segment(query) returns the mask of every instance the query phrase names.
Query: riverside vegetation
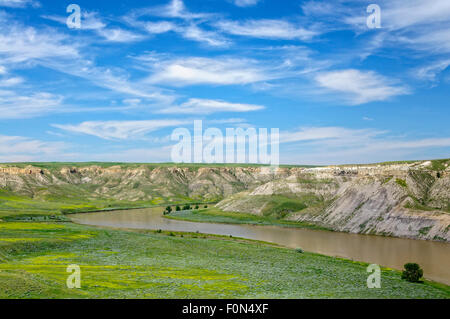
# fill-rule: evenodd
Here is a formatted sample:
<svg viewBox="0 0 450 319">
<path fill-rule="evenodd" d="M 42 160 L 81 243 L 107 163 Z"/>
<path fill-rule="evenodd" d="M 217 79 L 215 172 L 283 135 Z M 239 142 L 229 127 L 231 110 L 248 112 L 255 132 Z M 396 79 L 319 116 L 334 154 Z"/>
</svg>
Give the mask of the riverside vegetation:
<svg viewBox="0 0 450 319">
<path fill-rule="evenodd" d="M 300 211 L 313 216 L 320 216 L 332 204 L 326 195 L 318 200 L 312 191 L 306 194 L 288 184 L 287 188 L 294 191 L 281 193 L 274 191 L 272 195 L 249 195 L 285 180 L 299 183 L 298 176 L 303 177 L 315 168 L 285 167 L 274 173 L 260 167 L 189 166 L 129 164 L 91 164 L 52 163 L 44 164 L 0 165 L 0 298 L 450 298 L 450 290 L 448 286 L 427 281 L 423 283 L 411 283 L 401 279 L 401 272 L 389 269 L 382 269 L 383 289 L 367 289 L 367 264 L 290 249 L 262 242 L 212 235 L 156 231 L 140 231 L 100 228 L 72 224 L 66 215 L 74 212 L 162 205 L 161 214 L 167 205 L 202 204 L 191 212 L 171 212 L 170 217 L 219 222 L 270 224 L 289 226 L 326 228 L 327 224 L 310 219 L 297 218 Z M 432 166 L 421 166 L 423 171 L 439 172 L 440 178 L 434 176 L 423 196 L 419 198 L 410 178 L 410 170 L 382 184 L 397 189 L 397 179 L 405 179 L 407 186 L 405 198 L 413 196 L 418 200 L 408 208 L 404 199 L 402 210 L 411 211 L 413 216 L 425 212 L 431 228 L 420 238 L 433 239 L 438 228 L 428 214 L 447 214 L 448 194 L 436 193 L 435 188 L 448 178 L 448 160 L 436 171 L 432 171 Z M 66 267 L 72 264 L 80 265 L 82 273 L 82 289 L 69 290 L 66 286 Z M 263 196 L 259 213 L 251 209 L 245 212 L 227 211 L 226 207 L 234 196 L 235 207 L 248 205 L 254 199 L 249 196 Z M 316 168 L 325 175 L 300 184 L 310 183 L 315 191 L 320 184 L 329 192 L 331 188 L 326 169 Z M 352 185 L 354 175 L 336 175 L 338 182 Z M 205 204 L 221 200 L 217 207 Z M 357 216 L 364 205 L 352 215 Z M 252 198 L 241 205 L 247 196 Z M 380 176 L 374 178 L 378 186 Z"/>
</svg>

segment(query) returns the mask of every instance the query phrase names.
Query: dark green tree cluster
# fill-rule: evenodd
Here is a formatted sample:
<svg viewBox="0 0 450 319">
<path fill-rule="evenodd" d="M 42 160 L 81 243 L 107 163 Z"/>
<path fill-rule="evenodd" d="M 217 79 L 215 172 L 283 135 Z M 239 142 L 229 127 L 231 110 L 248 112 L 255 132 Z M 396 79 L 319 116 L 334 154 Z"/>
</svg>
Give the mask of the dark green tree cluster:
<svg viewBox="0 0 450 319">
<path fill-rule="evenodd" d="M 420 280 L 423 276 L 423 271 L 417 263 L 408 263 L 404 265 L 405 269 L 402 274 L 402 279 L 415 283 L 420 282 Z"/>
<path fill-rule="evenodd" d="M 172 210 L 171 206 L 167 206 L 169 207 L 166 207 L 165 211 L 162 213 L 165 215 L 169 215 L 172 211 Z"/>
</svg>

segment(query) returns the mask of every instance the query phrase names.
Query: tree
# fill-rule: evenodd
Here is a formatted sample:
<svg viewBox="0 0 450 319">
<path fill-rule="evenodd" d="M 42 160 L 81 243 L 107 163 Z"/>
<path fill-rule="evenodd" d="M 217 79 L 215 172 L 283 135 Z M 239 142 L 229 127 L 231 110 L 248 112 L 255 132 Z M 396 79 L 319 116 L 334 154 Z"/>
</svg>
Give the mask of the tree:
<svg viewBox="0 0 450 319">
<path fill-rule="evenodd" d="M 405 269 L 402 274 L 402 279 L 415 283 L 420 282 L 420 280 L 423 276 L 423 271 L 417 263 L 408 263 L 404 265 Z"/>
<path fill-rule="evenodd" d="M 209 207 L 206 205 L 203 207 L 206 209 Z"/>
<path fill-rule="evenodd" d="M 181 211 L 181 210 L 180 206 L 176 206 L 176 211 Z"/>
<path fill-rule="evenodd" d="M 199 208 L 198 204 L 197 206 L 196 204 L 195 209 L 198 210 Z"/>
<path fill-rule="evenodd" d="M 167 206 L 169 207 L 166 207 L 166 209 L 164 213 L 165 214 L 169 214 L 173 211 L 172 210 L 171 206 Z"/>
</svg>

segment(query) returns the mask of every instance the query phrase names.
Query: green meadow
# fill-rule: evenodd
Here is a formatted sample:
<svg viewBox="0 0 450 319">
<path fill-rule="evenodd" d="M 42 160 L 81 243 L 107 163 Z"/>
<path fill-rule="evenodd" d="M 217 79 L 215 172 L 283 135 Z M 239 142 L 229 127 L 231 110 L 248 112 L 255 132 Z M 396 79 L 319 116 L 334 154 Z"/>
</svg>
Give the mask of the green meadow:
<svg viewBox="0 0 450 319">
<path fill-rule="evenodd" d="M 96 228 L 78 225 L 68 222 L 12 222 L 0 222 L 0 298 L 450 298 L 450 290 L 448 286 L 427 282 L 418 285 L 403 281 L 399 272 L 388 269 L 382 270 L 382 289 L 368 289 L 366 285 L 367 275 L 366 264 L 308 253 L 303 253 L 262 242 L 258 242 L 235 238 L 197 234 L 154 231 L 138 231 Z M 66 285 L 68 274 L 65 269 L 74 263 L 81 267 L 81 289 L 68 289 Z"/>
</svg>

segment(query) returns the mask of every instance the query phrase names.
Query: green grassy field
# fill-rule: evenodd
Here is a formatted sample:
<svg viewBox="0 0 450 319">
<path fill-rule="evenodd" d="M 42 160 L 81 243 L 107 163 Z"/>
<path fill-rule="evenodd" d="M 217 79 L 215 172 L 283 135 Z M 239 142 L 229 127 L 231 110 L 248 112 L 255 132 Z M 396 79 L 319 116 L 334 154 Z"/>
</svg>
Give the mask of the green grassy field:
<svg viewBox="0 0 450 319">
<path fill-rule="evenodd" d="M 401 280 L 399 272 L 387 269 L 382 271 L 382 289 L 368 289 L 366 285 L 367 276 L 365 264 L 277 247 L 268 244 L 232 238 L 194 234 L 172 233 L 148 231 L 136 232 L 122 230 L 104 229 L 65 223 L 3 222 L 0 225 L 0 298 L 450 298 L 449 287 L 432 283 L 414 284 Z M 66 287 L 67 265 L 76 264 L 81 267 L 81 289 L 70 290 Z"/>
</svg>

